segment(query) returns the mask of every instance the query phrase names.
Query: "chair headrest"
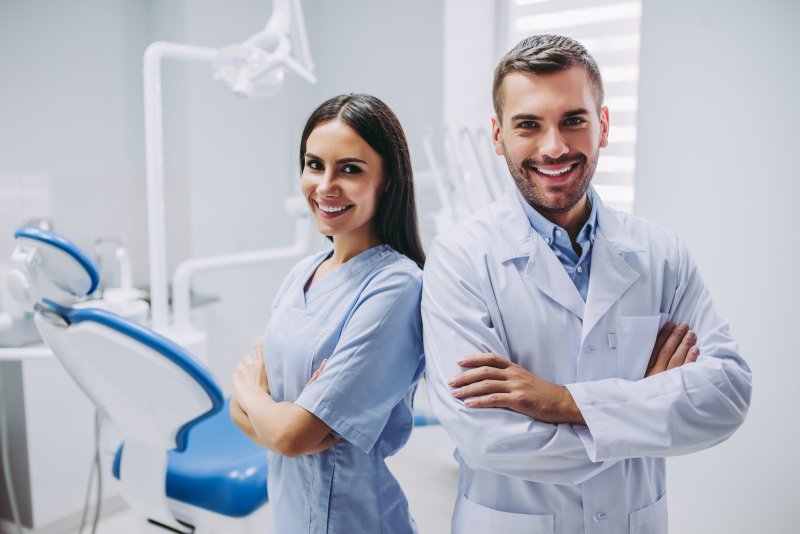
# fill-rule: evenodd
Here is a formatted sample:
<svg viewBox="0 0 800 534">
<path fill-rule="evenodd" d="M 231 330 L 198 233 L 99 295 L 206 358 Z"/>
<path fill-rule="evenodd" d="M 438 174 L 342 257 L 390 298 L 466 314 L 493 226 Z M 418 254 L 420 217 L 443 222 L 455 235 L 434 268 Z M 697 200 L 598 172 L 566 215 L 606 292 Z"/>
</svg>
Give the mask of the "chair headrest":
<svg viewBox="0 0 800 534">
<path fill-rule="evenodd" d="M 9 278 L 9 285 L 15 297 L 23 303 L 31 306 L 46 299 L 64 306 L 69 306 L 89 295 L 96 290 L 99 282 L 99 274 L 92 261 L 77 245 L 67 238 L 54 232 L 34 227 L 27 226 L 19 229 L 14 234 L 18 245 L 11 256 L 20 270 Z"/>
</svg>

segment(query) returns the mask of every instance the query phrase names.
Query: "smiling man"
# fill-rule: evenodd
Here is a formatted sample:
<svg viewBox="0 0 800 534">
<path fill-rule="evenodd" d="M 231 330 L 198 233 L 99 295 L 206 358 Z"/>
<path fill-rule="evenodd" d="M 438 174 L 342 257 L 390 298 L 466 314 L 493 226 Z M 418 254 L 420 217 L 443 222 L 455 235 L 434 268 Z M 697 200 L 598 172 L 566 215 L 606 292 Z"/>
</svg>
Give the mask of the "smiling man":
<svg viewBox="0 0 800 534">
<path fill-rule="evenodd" d="M 609 110 L 603 106 L 603 85 L 597 65 L 582 45 L 564 36 L 542 35 L 526 38 L 503 57 L 494 72 L 492 133 L 496 152 L 505 157 L 515 185 L 505 197 L 435 240 L 424 271 L 422 309 L 429 392 L 433 408 L 456 445 L 460 466 L 459 491 L 453 522 L 453 533 L 667 533 L 665 457 L 704 449 L 727 439 L 743 422 L 750 402 L 751 374 L 679 236 L 650 222 L 606 208 L 590 184 L 609 131 Z"/>
</svg>

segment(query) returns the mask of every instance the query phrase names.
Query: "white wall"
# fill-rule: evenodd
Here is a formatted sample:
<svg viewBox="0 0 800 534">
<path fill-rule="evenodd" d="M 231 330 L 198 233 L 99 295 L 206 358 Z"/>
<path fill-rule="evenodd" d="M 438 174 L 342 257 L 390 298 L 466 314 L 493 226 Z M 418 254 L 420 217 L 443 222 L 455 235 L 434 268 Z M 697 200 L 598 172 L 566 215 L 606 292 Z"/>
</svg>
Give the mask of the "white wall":
<svg viewBox="0 0 800 534">
<path fill-rule="evenodd" d="M 444 122 L 449 128 L 476 127 L 490 128 L 493 111 L 491 95 L 493 72 L 495 66 L 507 47 L 498 45 L 498 35 L 506 35 L 500 30 L 504 23 L 505 10 L 499 9 L 503 2 L 487 2 L 483 0 L 444 0 Z"/>
<path fill-rule="evenodd" d="M 708 451 L 669 461 L 670 532 L 703 533 L 797 532 L 796 508 L 800 500 L 797 479 L 800 472 L 796 407 L 800 404 L 800 355 L 795 337 L 800 286 L 795 267 L 800 261 L 796 203 L 800 197 L 800 174 L 796 160 L 800 111 L 797 104 L 800 57 L 800 4 L 792 0 L 761 2 L 753 0 L 674 0 L 670 2 L 643 2 L 639 123 L 635 212 L 679 231 L 689 244 L 722 313 L 730 319 L 732 331 L 754 372 L 754 397 L 748 421 L 729 441 Z"/>
<path fill-rule="evenodd" d="M 94 238 L 103 235 L 127 235 L 137 253 L 145 248 L 144 235 L 136 229 L 144 223 L 144 203 L 141 74 L 141 53 L 147 41 L 148 3 L 125 0 L 78 0 L 71 2 L 51 2 L 44 0 L 4 0 L 0 8 L 0 174 L 11 176 L 47 175 L 52 185 L 52 217 L 57 229 L 71 236 L 82 246 L 90 246 Z M 17 222 L 0 229 L 4 233 L 13 232 L 22 221 Z"/>
</svg>

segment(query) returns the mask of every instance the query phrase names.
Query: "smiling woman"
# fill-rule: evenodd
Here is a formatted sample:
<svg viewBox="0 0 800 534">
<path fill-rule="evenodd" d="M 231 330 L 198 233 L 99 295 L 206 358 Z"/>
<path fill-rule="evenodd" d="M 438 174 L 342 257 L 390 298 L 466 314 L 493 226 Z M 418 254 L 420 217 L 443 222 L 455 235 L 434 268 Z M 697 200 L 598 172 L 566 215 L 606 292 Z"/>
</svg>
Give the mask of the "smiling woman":
<svg viewBox="0 0 800 534">
<path fill-rule="evenodd" d="M 300 162 L 302 173 L 300 186 L 320 232 L 330 238 L 334 248 L 304 259 L 292 270 L 278 291 L 263 339 L 233 376 L 232 418 L 251 439 L 270 450 L 269 492 L 272 505 L 273 532 L 351 533 L 356 532 L 413 533 L 417 530 L 402 491 L 384 461 L 406 443 L 412 429 L 412 396 L 424 367 L 420 319 L 421 272 L 424 256 L 418 235 L 411 166 L 405 136 L 396 117 L 384 103 L 369 95 L 342 95 L 326 101 L 309 117 L 301 139 Z"/>
<path fill-rule="evenodd" d="M 302 194 L 308 201 L 320 232 L 325 235 L 335 237 L 338 242 L 334 253 L 349 255 L 363 246 L 378 244 L 377 230 L 372 223 L 383 185 L 383 176 L 381 158 L 351 127 L 336 118 L 320 124 L 312 131 L 307 140 L 301 184 Z"/>
<path fill-rule="evenodd" d="M 369 186 L 348 186 L 345 180 L 337 180 L 333 183 L 319 183 L 323 176 L 341 177 L 352 176 L 351 183 L 380 181 L 380 186 L 376 185 L 371 228 L 380 242 L 386 243 L 412 260 L 421 268 L 425 257 L 419 238 L 412 168 L 406 137 L 396 116 L 387 105 L 377 98 L 369 95 L 348 94 L 332 98 L 318 107 L 308 119 L 301 138 L 299 158 L 303 176 L 300 189 L 309 201 L 319 226 L 320 211 L 332 212 L 347 207 L 342 200 L 334 201 L 340 195 L 346 195 L 347 191 L 369 189 Z M 321 233 L 333 238 L 332 228 L 319 227 Z M 323 200 L 321 209 L 317 209 L 318 201 L 311 198 L 313 193 Z M 310 189 L 316 183 L 323 188 L 312 193 Z M 368 206 L 362 205 L 361 214 L 369 212 Z M 334 169 L 324 169 L 333 163 Z"/>
</svg>

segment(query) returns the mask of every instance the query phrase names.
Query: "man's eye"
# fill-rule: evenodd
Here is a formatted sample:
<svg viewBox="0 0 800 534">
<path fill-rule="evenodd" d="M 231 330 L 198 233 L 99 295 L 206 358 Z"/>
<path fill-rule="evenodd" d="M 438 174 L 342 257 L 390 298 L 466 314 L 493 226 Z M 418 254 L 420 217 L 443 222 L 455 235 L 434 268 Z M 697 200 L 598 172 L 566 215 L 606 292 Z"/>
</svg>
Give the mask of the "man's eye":
<svg viewBox="0 0 800 534">
<path fill-rule="evenodd" d="M 342 171 L 343 173 L 352 174 L 357 174 L 362 172 L 361 168 L 355 165 L 349 164 L 342 166 Z"/>
<path fill-rule="evenodd" d="M 579 117 L 570 117 L 565 120 L 564 123 L 567 126 L 575 126 L 583 124 L 586 122 L 583 118 Z"/>
<path fill-rule="evenodd" d="M 532 129 L 537 127 L 536 121 L 532 121 L 528 120 L 526 121 L 522 121 L 518 123 L 518 127 L 524 129 Z"/>
</svg>

